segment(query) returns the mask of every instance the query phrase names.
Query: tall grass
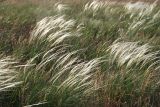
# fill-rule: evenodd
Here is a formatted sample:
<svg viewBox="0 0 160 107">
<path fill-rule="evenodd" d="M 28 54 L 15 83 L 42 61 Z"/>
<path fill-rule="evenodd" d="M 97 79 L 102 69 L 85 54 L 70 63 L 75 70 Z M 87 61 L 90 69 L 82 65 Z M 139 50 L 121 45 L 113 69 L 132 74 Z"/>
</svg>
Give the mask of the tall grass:
<svg viewBox="0 0 160 107">
<path fill-rule="evenodd" d="M 22 82 L 16 82 L 15 79 L 16 81 L 16 77 L 18 73 L 18 72 L 13 69 L 15 68 L 9 67 L 12 65 L 16 63 L 17 62 L 13 62 L 13 60 L 8 57 L 4 58 L 1 58 L 0 63 L 1 64 L 0 71 L 0 92 L 6 91 L 13 87 L 15 87 L 15 86 L 20 84 Z"/>
<path fill-rule="evenodd" d="M 47 12 L 47 16 L 43 17 L 44 13 L 41 20 L 37 19 L 38 20 L 34 27 L 30 32 L 30 35 L 21 42 L 14 46 L 10 55 L 15 58 L 11 61 L 9 57 L 3 58 L 0 62 L 0 92 L 6 92 L 10 96 L 9 101 L 13 106 L 20 106 L 30 107 L 35 106 L 58 107 L 91 107 L 89 106 L 98 107 L 118 107 L 123 106 L 148 107 L 152 106 L 157 107 L 160 105 L 159 100 L 160 81 L 159 77 L 160 63 L 160 54 L 159 49 L 160 42 L 159 37 L 160 25 L 159 21 L 160 17 L 159 6 L 155 4 L 147 4 L 147 8 L 137 8 L 133 5 L 128 7 L 129 4 L 122 4 L 96 1 L 86 3 L 81 3 L 75 5 L 59 2 L 54 5 L 52 9 L 46 8 Z M 10 104 L 5 104 L 8 100 L 5 95 L 2 96 L 4 104 L 2 105 L 10 107 Z M 44 7 L 38 7 L 35 15 L 41 15 L 42 12 L 38 13 L 39 9 L 45 11 Z M 6 44 L 0 44 L 2 47 Z"/>
</svg>

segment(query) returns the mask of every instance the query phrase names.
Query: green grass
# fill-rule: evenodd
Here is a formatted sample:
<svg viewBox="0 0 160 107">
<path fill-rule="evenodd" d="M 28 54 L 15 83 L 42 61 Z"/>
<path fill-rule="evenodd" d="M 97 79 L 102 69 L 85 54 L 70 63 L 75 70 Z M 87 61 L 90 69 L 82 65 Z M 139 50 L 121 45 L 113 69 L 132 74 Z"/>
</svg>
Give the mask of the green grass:
<svg viewBox="0 0 160 107">
<path fill-rule="evenodd" d="M 0 4 L 0 51 L 1 55 L 0 64 L 0 95 L 0 106 L 9 107 L 18 107 L 30 105 L 39 107 L 43 106 L 48 107 L 119 107 L 149 107 L 151 106 L 156 107 L 160 106 L 159 100 L 160 86 L 159 72 L 160 68 L 160 54 L 159 50 L 160 40 L 160 15 L 159 6 L 155 6 L 152 10 L 152 5 L 148 8 L 149 10 L 129 12 L 124 5 L 117 4 L 115 5 L 106 5 L 102 2 L 97 2 L 98 8 L 94 8 L 95 4 L 88 9 L 85 2 L 74 4 L 70 3 L 64 5 L 58 4 L 46 7 L 45 6 L 29 4 L 17 5 L 6 4 L 4 3 Z"/>
</svg>

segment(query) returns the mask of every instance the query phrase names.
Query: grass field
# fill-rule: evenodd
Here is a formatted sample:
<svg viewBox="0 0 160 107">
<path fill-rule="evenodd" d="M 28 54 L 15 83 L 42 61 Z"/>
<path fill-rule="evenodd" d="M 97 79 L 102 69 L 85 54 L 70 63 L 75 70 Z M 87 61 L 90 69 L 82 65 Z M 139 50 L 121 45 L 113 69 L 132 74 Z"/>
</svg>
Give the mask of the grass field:
<svg viewBox="0 0 160 107">
<path fill-rule="evenodd" d="M 29 2 L 21 3 L 13 2 L 15 3 L 1 2 L 0 5 L 0 107 L 159 107 L 160 105 L 160 8 L 158 3 L 149 4 L 137 3 L 139 4 L 105 2 L 103 1 L 92 1 L 86 0 L 80 1 L 73 1 L 69 0 L 69 2 L 46 1 L 41 3 L 33 3 Z"/>
</svg>

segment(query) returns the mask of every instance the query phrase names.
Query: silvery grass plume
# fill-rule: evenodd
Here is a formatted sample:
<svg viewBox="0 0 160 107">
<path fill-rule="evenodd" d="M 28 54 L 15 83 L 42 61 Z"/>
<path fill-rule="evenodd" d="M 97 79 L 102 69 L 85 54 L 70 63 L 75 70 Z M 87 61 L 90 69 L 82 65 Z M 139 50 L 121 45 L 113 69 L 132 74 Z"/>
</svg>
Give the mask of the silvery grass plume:
<svg viewBox="0 0 160 107">
<path fill-rule="evenodd" d="M 148 3 L 142 2 L 139 1 L 139 2 L 132 3 L 130 2 L 125 5 L 125 8 L 129 11 L 131 12 L 140 11 L 150 8 L 150 5 Z"/>
<path fill-rule="evenodd" d="M 105 7 L 106 6 L 106 2 L 98 1 L 99 0 L 94 0 L 91 2 L 89 2 L 85 5 L 84 10 L 84 11 L 93 10 L 91 11 L 96 12 L 100 9 Z"/>
<path fill-rule="evenodd" d="M 63 103 L 64 105 L 64 102 L 70 99 L 74 99 L 74 100 L 79 99 L 85 96 L 86 94 L 91 95 L 94 91 L 95 90 L 94 85 L 94 81 L 93 76 L 97 70 L 98 66 L 103 62 L 102 58 L 96 58 L 90 61 L 85 61 L 79 58 L 79 54 L 82 50 L 69 51 L 70 46 L 69 44 L 65 44 L 64 41 L 67 37 L 76 37 L 81 36 L 81 31 L 83 28 L 83 24 L 76 25 L 76 24 L 75 20 L 65 20 L 64 16 L 55 16 L 53 17 L 47 17 L 38 22 L 35 28 L 31 34 L 30 42 L 35 42 L 33 41 L 37 39 L 38 41 L 45 40 L 49 41 L 50 44 L 51 42 L 52 47 L 43 53 L 38 54 L 27 63 L 27 65 L 36 65 L 31 67 L 30 66 L 26 66 L 24 70 L 24 75 L 27 75 L 24 80 L 26 80 L 30 81 L 29 78 L 33 75 L 32 71 L 36 71 L 34 73 L 34 78 L 43 78 L 45 82 L 46 81 L 50 88 L 48 88 L 47 93 L 48 91 L 51 95 L 55 95 L 52 97 L 58 96 L 61 98 L 58 103 Z M 37 57 L 42 60 L 37 64 L 34 63 Z M 46 93 L 48 94 L 46 96 L 50 94 Z M 62 43 L 64 44 L 59 44 Z M 44 89 L 39 89 L 42 90 Z M 66 94 L 67 91 L 67 96 Z M 66 96 L 68 97 L 63 97 Z M 76 95 L 76 99 L 75 98 Z"/>
<path fill-rule="evenodd" d="M 0 61 L 0 92 L 2 91 L 6 91 L 10 89 L 11 88 L 15 87 L 20 84 L 23 82 L 16 82 L 15 80 L 18 73 L 13 67 L 10 66 L 14 64 L 17 62 L 12 61 L 14 60 L 9 57 L 5 57 L 7 58 L 1 58 Z"/>
<path fill-rule="evenodd" d="M 156 4 L 152 4 L 148 9 L 147 7 L 147 10 L 139 12 L 138 15 L 136 15 L 133 19 L 133 21 L 130 25 L 127 32 L 127 35 L 131 35 L 132 36 L 137 34 L 139 30 L 140 31 L 146 30 L 155 26 L 159 24 L 159 21 L 157 20 L 160 20 L 160 11 L 154 11 L 155 7 L 156 9 Z M 133 14 L 135 13 L 131 14 L 131 17 L 135 16 Z M 157 30 L 159 27 L 156 27 Z"/>
<path fill-rule="evenodd" d="M 28 105 L 22 107 L 32 107 L 37 106 L 41 106 L 47 103 L 48 102 L 38 102 L 40 103 Z"/>
<path fill-rule="evenodd" d="M 47 17 L 38 22 L 36 26 L 32 32 L 31 31 L 31 36 L 30 41 L 32 41 L 36 39 L 45 40 L 49 41 L 51 44 L 52 45 L 56 45 L 60 43 L 66 39 L 70 37 L 77 37 L 81 36 L 81 32 L 80 31 L 84 28 L 81 25 L 83 24 L 77 25 L 76 26 L 76 21 L 72 19 L 68 20 L 65 20 L 65 16 L 63 15 L 64 16 L 59 16 Z"/>
<path fill-rule="evenodd" d="M 105 61 L 101 59 L 103 58 L 96 58 L 90 61 L 83 61 L 76 55 L 82 50 L 71 51 L 73 52 L 68 52 L 66 51 L 68 47 L 67 45 L 65 46 L 61 45 L 63 46 L 55 47 L 51 49 L 43 55 L 42 60 L 37 66 L 36 64 L 36 71 L 39 71 L 46 67 L 47 65 L 51 65 L 52 63 L 52 67 L 47 71 L 42 72 L 42 74 L 50 75 L 51 76 L 49 80 L 53 85 L 59 80 L 63 77 L 64 80 L 63 81 L 58 87 L 60 87 L 57 89 L 71 88 L 75 89 L 75 90 L 89 86 L 93 85 L 93 81 L 91 78 L 100 63 L 104 62 Z M 65 78 L 64 79 L 64 74 L 67 77 Z M 56 49 L 57 48 L 59 49 Z"/>
<path fill-rule="evenodd" d="M 62 4 L 59 2 L 54 5 L 57 11 L 58 12 L 62 12 L 70 8 L 69 7 L 69 6 L 65 4 Z"/>
<path fill-rule="evenodd" d="M 141 15 L 141 17 L 145 15 L 150 15 L 154 9 L 157 5 L 157 1 L 159 0 L 156 1 L 153 3 L 152 4 L 141 2 L 132 3 L 130 2 L 124 5 L 124 8 L 128 10 L 126 11 L 133 14 L 130 16 L 132 16 L 136 13 L 138 13 L 140 17 Z"/>
<path fill-rule="evenodd" d="M 140 46 L 139 42 L 117 42 L 117 41 L 113 43 L 109 48 L 111 56 L 113 56 L 112 62 L 116 62 L 115 61 L 119 64 L 117 65 L 120 66 L 126 65 L 127 68 L 129 68 L 133 66 L 137 66 L 136 67 L 140 66 L 142 68 L 147 65 L 149 64 L 148 68 L 153 67 L 153 62 L 154 63 L 157 63 L 155 64 L 154 65 L 158 64 L 157 60 L 160 58 L 158 57 L 159 51 L 153 51 L 151 46 L 147 44 L 141 45 Z"/>
<path fill-rule="evenodd" d="M 92 60 L 88 61 L 81 60 L 78 55 L 78 53 L 82 50 L 78 50 L 70 52 L 67 51 L 68 45 L 64 46 L 65 45 L 60 45 L 52 48 L 45 53 L 41 56 L 42 58 L 40 63 L 38 64 L 34 64 L 34 59 L 37 59 L 35 58 L 31 59 L 27 65 L 35 65 L 34 67 L 32 66 L 33 67 L 26 66 L 25 70 L 25 75 L 27 75 L 25 80 L 33 75 L 31 72 L 35 71 L 34 76 L 35 79 L 40 77 L 44 79 L 49 87 L 47 90 L 46 96 L 51 94 L 54 97 L 59 96 L 56 98 L 60 98 L 58 103 L 66 104 L 65 103 L 66 101 L 70 99 L 74 99 L 76 101 L 87 95 L 91 95 L 98 87 L 95 90 L 94 83 L 94 79 L 93 77 L 99 66 L 104 60 L 101 59 L 103 58 L 96 58 Z M 39 55 L 35 56 L 39 58 Z"/>
<path fill-rule="evenodd" d="M 83 92 L 81 92 L 82 96 L 84 96 L 86 94 L 90 94 L 94 92 L 94 81 L 93 76 L 95 72 L 95 71 L 100 63 L 102 62 L 101 60 L 97 58 L 98 59 L 94 59 L 88 62 L 83 62 L 76 64 L 71 68 L 67 78 L 58 86 L 58 91 L 62 90 L 63 88 L 63 90 L 69 88 L 74 91 L 77 92 L 79 91 L 77 90 L 83 90 Z M 62 68 L 62 72 L 65 71 L 66 67 L 65 66 Z M 54 83 L 56 78 L 52 80 Z M 71 62 L 72 64 L 72 61 Z"/>
</svg>

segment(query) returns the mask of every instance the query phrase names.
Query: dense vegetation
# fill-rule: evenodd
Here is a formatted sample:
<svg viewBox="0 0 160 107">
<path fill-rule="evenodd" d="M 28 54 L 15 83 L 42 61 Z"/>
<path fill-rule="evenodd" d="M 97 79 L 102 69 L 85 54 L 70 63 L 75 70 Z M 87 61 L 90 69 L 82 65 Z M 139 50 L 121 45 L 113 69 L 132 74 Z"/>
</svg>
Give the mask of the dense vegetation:
<svg viewBox="0 0 160 107">
<path fill-rule="evenodd" d="M 160 105 L 160 51 L 160 7 L 156 3 L 147 5 L 140 8 L 130 7 L 126 4 L 102 2 L 98 1 L 88 2 L 71 3 L 54 3 L 49 5 L 23 4 L 19 5 L 3 3 L 0 4 L 0 88 L 0 107 L 30 107 L 34 106 L 41 107 L 119 107 L 159 107 Z"/>
</svg>

